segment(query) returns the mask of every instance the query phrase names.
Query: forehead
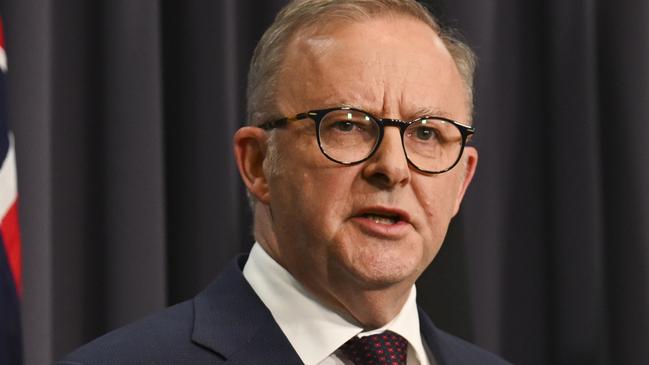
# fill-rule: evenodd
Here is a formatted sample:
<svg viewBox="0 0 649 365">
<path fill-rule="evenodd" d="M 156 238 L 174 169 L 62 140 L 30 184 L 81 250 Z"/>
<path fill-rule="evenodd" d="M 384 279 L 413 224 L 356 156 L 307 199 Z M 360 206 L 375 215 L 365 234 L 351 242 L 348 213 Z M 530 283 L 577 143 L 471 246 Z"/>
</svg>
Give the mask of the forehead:
<svg viewBox="0 0 649 365">
<path fill-rule="evenodd" d="M 428 25 L 418 20 L 403 16 L 386 16 L 360 21 L 345 22 L 340 20 L 301 31 L 293 38 L 288 47 L 279 80 L 277 102 L 282 113 L 296 113 L 311 109 L 345 104 L 365 109 L 377 115 L 388 117 L 411 118 L 422 110 L 434 110 L 464 122 L 468 117 L 466 90 L 454 61 L 442 41 Z"/>
</svg>

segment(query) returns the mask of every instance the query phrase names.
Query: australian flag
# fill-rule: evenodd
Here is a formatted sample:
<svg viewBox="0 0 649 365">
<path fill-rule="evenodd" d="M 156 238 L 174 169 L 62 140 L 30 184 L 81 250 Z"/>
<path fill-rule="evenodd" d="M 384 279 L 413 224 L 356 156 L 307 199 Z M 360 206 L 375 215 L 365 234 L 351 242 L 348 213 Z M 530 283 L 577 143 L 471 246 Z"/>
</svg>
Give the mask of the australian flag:
<svg viewBox="0 0 649 365">
<path fill-rule="evenodd" d="M 21 277 L 21 245 L 18 227 L 17 200 L 17 186 L 14 141 L 7 124 L 6 87 L 7 60 L 2 22 L 0 17 L 0 164 L 0 304 L 0 365 L 22 365 L 22 348 L 19 306 L 22 288 Z"/>
</svg>

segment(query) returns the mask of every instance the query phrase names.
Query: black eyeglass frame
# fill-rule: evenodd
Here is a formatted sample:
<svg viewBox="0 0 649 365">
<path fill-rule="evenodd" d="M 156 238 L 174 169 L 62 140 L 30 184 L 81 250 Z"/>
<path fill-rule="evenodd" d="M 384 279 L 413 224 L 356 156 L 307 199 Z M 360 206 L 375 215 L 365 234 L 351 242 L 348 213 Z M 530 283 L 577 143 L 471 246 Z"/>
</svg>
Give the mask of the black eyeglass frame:
<svg viewBox="0 0 649 365">
<path fill-rule="evenodd" d="M 455 167 L 461 158 L 468 141 L 468 138 L 475 133 L 475 127 L 463 124 L 444 117 L 434 116 L 423 116 L 410 121 L 398 119 L 384 118 L 378 118 L 363 110 L 350 107 L 335 107 L 323 109 L 313 110 L 297 114 L 292 117 L 287 117 L 265 122 L 256 127 L 269 131 L 276 128 L 284 127 L 290 122 L 306 119 L 310 119 L 315 122 L 316 134 L 318 145 L 323 155 L 332 161 L 344 165 L 354 165 L 366 161 L 372 157 L 380 145 L 384 135 L 385 126 L 394 126 L 399 128 L 401 137 L 402 147 L 408 163 L 421 172 L 431 174 L 440 174 L 448 171 Z M 379 134 L 375 144 L 372 149 L 365 158 L 352 162 L 345 162 L 337 160 L 329 155 L 323 148 L 320 137 L 320 124 L 325 115 L 331 112 L 340 110 L 349 111 L 355 111 L 366 115 L 376 122 L 379 127 Z M 443 121 L 451 124 L 458 129 L 462 137 L 461 149 L 455 161 L 448 168 L 438 171 L 431 171 L 422 169 L 411 161 L 406 150 L 404 140 L 404 135 L 405 131 L 411 124 L 425 119 L 434 119 Z"/>
</svg>

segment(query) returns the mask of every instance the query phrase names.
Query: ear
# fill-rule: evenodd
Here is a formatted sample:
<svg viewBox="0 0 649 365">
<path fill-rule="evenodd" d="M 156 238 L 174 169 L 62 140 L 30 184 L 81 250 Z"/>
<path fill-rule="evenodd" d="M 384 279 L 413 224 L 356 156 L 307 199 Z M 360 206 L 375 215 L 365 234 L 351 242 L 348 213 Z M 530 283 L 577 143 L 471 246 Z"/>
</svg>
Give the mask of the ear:
<svg viewBox="0 0 649 365">
<path fill-rule="evenodd" d="M 461 175 L 460 178 L 462 179 L 459 188 L 456 198 L 453 215 L 457 214 L 464 196 L 469 185 L 472 180 L 476 170 L 478 159 L 478 152 L 476 148 L 468 146 L 464 149 L 463 153 L 463 157 L 464 161 L 460 161 L 456 167 L 463 169 L 463 171 L 460 171 Z"/>
<path fill-rule="evenodd" d="M 266 154 L 266 147 L 267 135 L 265 131 L 260 128 L 246 126 L 239 129 L 235 134 L 233 140 L 235 157 L 238 169 L 243 181 L 251 195 L 264 204 L 269 204 L 270 200 L 270 196 L 267 179 L 264 172 L 263 164 Z"/>
</svg>

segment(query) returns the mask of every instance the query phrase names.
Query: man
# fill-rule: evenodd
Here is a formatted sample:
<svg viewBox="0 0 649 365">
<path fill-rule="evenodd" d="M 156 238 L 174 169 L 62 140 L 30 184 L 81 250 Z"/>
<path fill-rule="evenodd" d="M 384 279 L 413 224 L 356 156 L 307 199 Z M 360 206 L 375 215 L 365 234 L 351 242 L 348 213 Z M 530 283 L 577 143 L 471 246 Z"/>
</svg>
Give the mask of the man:
<svg viewBox="0 0 649 365">
<path fill-rule="evenodd" d="M 198 297 L 105 336 L 76 351 L 59 364 L 203 364 L 504 364 L 500 359 L 435 328 L 425 314 L 416 307 L 414 282 L 436 255 L 474 173 L 478 159 L 476 149 L 464 145 L 471 133 L 473 56 L 467 47 L 443 32 L 429 13 L 414 0 L 308 0 L 292 2 L 281 12 L 256 49 L 249 74 L 248 105 L 249 124 L 234 135 L 234 148 L 239 171 L 251 197 L 254 213 L 256 242 L 248 258 L 241 257 Z"/>
</svg>

